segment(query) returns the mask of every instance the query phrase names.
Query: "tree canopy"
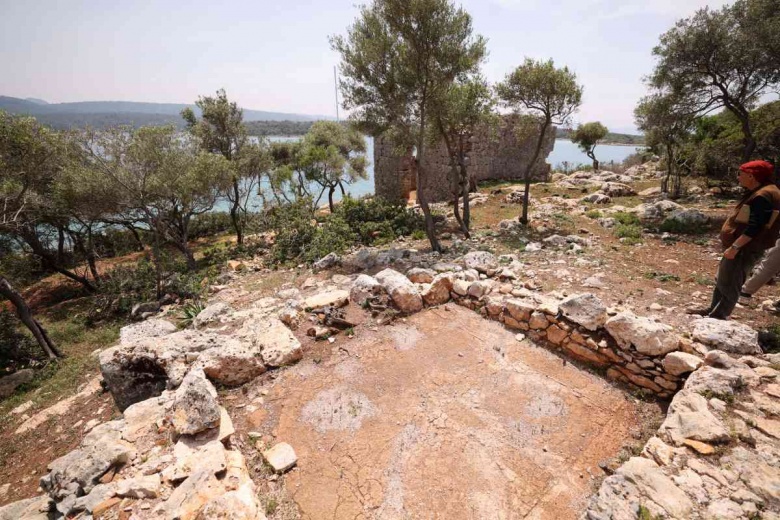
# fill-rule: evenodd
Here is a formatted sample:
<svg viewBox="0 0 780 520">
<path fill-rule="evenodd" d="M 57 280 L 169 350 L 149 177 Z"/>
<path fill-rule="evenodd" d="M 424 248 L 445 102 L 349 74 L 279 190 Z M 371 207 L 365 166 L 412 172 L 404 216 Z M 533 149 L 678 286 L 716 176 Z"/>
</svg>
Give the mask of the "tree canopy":
<svg viewBox="0 0 780 520">
<path fill-rule="evenodd" d="M 456 79 L 477 71 L 486 54 L 485 39 L 473 34 L 472 20 L 469 14 L 449 0 L 375 0 L 361 8 L 359 17 L 347 30 L 346 36 L 336 36 L 331 39 L 332 47 L 341 54 L 341 87 L 344 108 L 352 111 L 351 118 L 365 131 L 374 136 L 384 134 L 401 145 L 416 147 L 417 171 L 417 197 L 426 220 L 426 232 L 434 250 L 440 250 L 425 192 L 426 179 L 424 161 L 431 113 L 445 91 Z"/>
<path fill-rule="evenodd" d="M 593 167 L 597 172 L 599 168 L 599 162 L 595 156 L 595 146 L 608 135 L 608 128 L 599 122 L 590 122 L 583 125 L 579 125 L 575 131 L 571 135 L 571 141 L 577 145 L 593 162 Z"/>
<path fill-rule="evenodd" d="M 525 113 L 538 117 L 538 138 L 534 153 L 524 173 L 525 186 L 522 213 L 520 220 L 525 225 L 528 221 L 528 204 L 532 169 L 536 166 L 546 134 L 552 125 L 565 125 L 581 103 L 583 89 L 577 82 L 575 74 L 566 67 L 556 68 L 552 59 L 545 61 L 536 61 L 526 57 L 523 64 L 506 76 L 505 80 L 496 86 L 496 92 L 503 105 L 517 113 Z"/>
</svg>

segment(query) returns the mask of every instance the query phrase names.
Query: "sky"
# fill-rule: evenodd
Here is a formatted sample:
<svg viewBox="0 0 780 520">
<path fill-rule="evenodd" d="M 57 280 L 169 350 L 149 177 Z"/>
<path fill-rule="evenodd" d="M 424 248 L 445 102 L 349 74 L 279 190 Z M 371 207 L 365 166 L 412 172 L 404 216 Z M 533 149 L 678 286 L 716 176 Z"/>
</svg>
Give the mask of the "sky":
<svg viewBox="0 0 780 520">
<path fill-rule="evenodd" d="M 109 100 L 186 103 L 225 87 L 229 97 L 249 109 L 320 115 L 336 115 L 333 70 L 340 57 L 329 48 L 328 36 L 343 33 L 356 17 L 360 0 L 190 0 L 186 1 L 160 0 L 0 0 L 0 95 L 40 98 L 50 102 Z M 574 122 L 600 121 L 614 131 L 634 131 L 633 108 L 646 89 L 641 79 L 653 69 L 652 48 L 677 19 L 690 15 L 703 6 L 720 7 L 724 0 L 465 0 L 460 3 L 472 16 L 475 31 L 488 39 L 489 56 L 482 70 L 490 82 L 500 81 L 527 56 L 536 59 L 553 58 L 557 66 L 568 65 L 584 86 L 584 100 Z"/>
</svg>

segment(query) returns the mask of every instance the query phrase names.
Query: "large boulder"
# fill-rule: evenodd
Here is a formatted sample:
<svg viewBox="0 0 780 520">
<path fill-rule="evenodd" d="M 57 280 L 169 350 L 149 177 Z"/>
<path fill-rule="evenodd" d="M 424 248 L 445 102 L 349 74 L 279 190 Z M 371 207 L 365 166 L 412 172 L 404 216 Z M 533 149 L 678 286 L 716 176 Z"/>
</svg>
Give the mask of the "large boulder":
<svg viewBox="0 0 780 520">
<path fill-rule="evenodd" d="M 631 187 L 625 184 L 614 182 L 606 182 L 601 186 L 600 191 L 610 197 L 623 197 L 636 195 L 636 191 Z"/>
<path fill-rule="evenodd" d="M 368 301 L 384 293 L 384 289 L 380 283 L 372 276 L 362 274 L 357 277 L 353 284 L 349 294 L 349 298 L 352 303 L 359 306 L 363 306 Z"/>
<path fill-rule="evenodd" d="M 120 330 L 120 344 L 127 345 L 143 339 L 159 337 L 174 333 L 178 330 L 174 324 L 164 319 L 150 319 L 145 321 L 124 326 Z"/>
<path fill-rule="evenodd" d="M 239 338 L 249 342 L 255 348 L 260 351 L 264 363 L 270 367 L 278 367 L 288 365 L 299 361 L 302 357 L 301 344 L 288 328 L 277 318 L 265 316 L 257 316 L 259 317 L 247 319 L 237 333 Z"/>
<path fill-rule="evenodd" d="M 565 317 L 589 330 L 594 331 L 603 326 L 607 320 L 607 310 L 605 306 L 598 297 L 590 293 L 572 296 L 565 299 L 559 303 L 559 309 Z"/>
<path fill-rule="evenodd" d="M 45 495 L 39 496 L 7 504 L 0 508 L 0 520 L 50 520 L 50 513 L 51 501 L 49 497 Z"/>
<path fill-rule="evenodd" d="M 412 282 L 417 283 L 431 283 L 436 274 L 435 270 L 414 267 L 407 272 L 407 276 Z"/>
<path fill-rule="evenodd" d="M 683 352 L 675 351 L 677 352 L 671 352 L 664 357 L 662 364 L 663 367 L 666 372 L 672 375 L 677 376 L 691 372 L 695 370 L 702 365 L 703 360 L 696 356 Z"/>
<path fill-rule="evenodd" d="M 100 353 L 99 358 L 101 372 L 106 385 L 120 411 L 133 404 L 161 394 L 167 388 L 175 388 L 180 384 L 192 360 L 196 359 L 199 353 L 222 344 L 225 338 L 214 333 L 184 330 L 161 337 L 143 339 L 127 345 L 121 345 L 110 348 Z"/>
<path fill-rule="evenodd" d="M 8 376 L 0 377 L 0 399 L 6 398 L 15 392 L 17 388 L 23 384 L 30 382 L 34 378 L 35 372 L 31 369 L 21 369 Z"/>
<path fill-rule="evenodd" d="M 609 204 L 613 201 L 610 196 L 600 192 L 596 192 L 585 196 L 580 199 L 583 202 L 591 203 L 596 204 Z"/>
<path fill-rule="evenodd" d="M 192 435 L 219 426 L 221 415 L 217 392 L 213 385 L 209 382 L 202 370 L 194 367 L 187 375 L 180 386 L 176 391 L 171 416 L 171 422 L 176 432 L 180 435 Z"/>
<path fill-rule="evenodd" d="M 693 321 L 692 336 L 694 340 L 716 349 L 728 352 L 742 354 L 760 354 L 762 350 L 758 344 L 758 332 L 747 325 L 734 321 L 719 320 L 712 318 L 703 318 Z"/>
<path fill-rule="evenodd" d="M 316 271 L 324 270 L 329 269 L 338 265 L 341 263 L 341 257 L 337 254 L 335 252 L 331 252 L 324 257 L 315 262 L 312 267 Z"/>
<path fill-rule="evenodd" d="M 349 304 L 349 292 L 345 290 L 334 290 L 316 294 L 305 299 L 303 303 L 304 309 L 314 309 L 330 306 L 339 308 Z"/>
<path fill-rule="evenodd" d="M 695 209 L 683 209 L 674 211 L 664 219 L 662 226 L 673 231 L 693 231 L 701 228 L 705 226 L 709 223 L 709 217 L 700 211 Z"/>
<path fill-rule="evenodd" d="M 453 282 L 456 276 L 452 273 L 442 273 L 436 275 L 430 284 L 423 289 L 422 296 L 426 304 L 430 306 L 440 305 L 449 302 L 453 288 Z"/>
<path fill-rule="evenodd" d="M 492 253 L 484 251 L 472 251 L 463 256 L 462 260 L 467 269 L 474 269 L 479 272 L 482 273 L 492 274 L 498 266 L 498 260 Z"/>
<path fill-rule="evenodd" d="M 694 508 L 694 504 L 684 491 L 669 478 L 654 461 L 641 457 L 632 457 L 626 462 L 611 476 L 606 479 L 591 504 L 586 518 L 619 520 L 636 518 L 640 505 L 650 505 L 650 515 L 659 518 L 685 519 L 690 518 Z"/>
<path fill-rule="evenodd" d="M 652 356 L 659 356 L 678 349 L 679 338 L 670 326 L 653 321 L 645 317 L 640 317 L 628 312 L 622 312 L 608 319 L 604 325 L 607 330 L 621 348 L 627 349 L 632 345 L 640 353 Z"/>
<path fill-rule="evenodd" d="M 707 399 L 694 391 L 684 389 L 676 394 L 669 407 L 666 418 L 659 429 L 659 435 L 666 440 L 678 446 L 683 445 L 683 441 L 687 439 L 710 443 L 729 442 L 730 434 L 722 422 L 709 411 Z"/>
<path fill-rule="evenodd" d="M 222 316 L 226 315 L 231 311 L 231 307 L 227 304 L 223 302 L 217 302 L 209 305 L 199 312 L 197 316 L 193 320 L 193 326 L 196 328 L 200 328 L 213 323 L 217 323 Z"/>
<path fill-rule="evenodd" d="M 40 483 L 42 489 L 55 501 L 58 511 L 67 516 L 75 507 L 77 498 L 90 493 L 104 474 L 112 468 L 125 464 L 135 455 L 131 445 L 121 439 L 121 428 L 123 421 L 113 421 L 95 429 L 83 439 L 80 447 L 55 460 L 48 465 L 49 473 L 41 478 Z"/>
<path fill-rule="evenodd" d="M 263 361 L 262 354 L 256 343 L 245 342 L 230 338 L 226 338 L 221 346 L 207 350 L 200 355 L 198 360 L 206 375 L 210 380 L 222 385 L 231 386 L 241 385 L 252 380 L 266 371 L 266 367 Z"/>
<path fill-rule="evenodd" d="M 392 269 L 387 268 L 376 275 L 376 279 L 381 283 L 396 305 L 402 312 L 409 313 L 413 313 L 422 310 L 423 306 L 423 302 L 422 297 L 413 283 L 404 275 Z"/>
</svg>

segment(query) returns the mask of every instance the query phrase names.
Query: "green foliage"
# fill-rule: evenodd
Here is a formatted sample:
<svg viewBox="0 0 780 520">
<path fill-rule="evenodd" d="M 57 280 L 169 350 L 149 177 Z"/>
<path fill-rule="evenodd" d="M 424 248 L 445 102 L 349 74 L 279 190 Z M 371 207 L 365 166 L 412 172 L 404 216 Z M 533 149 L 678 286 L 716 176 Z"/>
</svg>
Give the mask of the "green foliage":
<svg viewBox="0 0 780 520">
<path fill-rule="evenodd" d="M 616 225 L 613 233 L 618 238 L 625 239 L 624 242 L 629 245 L 633 245 L 641 243 L 643 229 L 641 225 L 633 224 L 621 224 Z"/>
<path fill-rule="evenodd" d="M 301 261 L 310 262 L 315 261 L 331 252 L 341 253 L 356 245 L 372 245 L 386 243 L 400 236 L 406 236 L 422 229 L 423 221 L 417 214 L 401 205 L 388 202 L 380 198 L 364 199 L 354 199 L 346 197 L 331 214 L 318 223 L 310 202 L 304 199 L 292 203 L 274 207 L 269 210 L 266 217 L 270 228 L 276 232 L 276 238 L 272 253 L 275 262 L 284 263 Z"/>
<path fill-rule="evenodd" d="M 0 307 L 0 377 L 6 372 L 12 372 L 43 360 L 42 350 L 31 336 L 20 331 L 19 321 L 15 315 L 9 311 Z"/>
<path fill-rule="evenodd" d="M 231 231 L 231 224 L 230 215 L 225 212 L 210 212 L 197 215 L 191 220 L 189 235 L 191 239 L 219 235 Z"/>
<path fill-rule="evenodd" d="M 603 217 L 603 214 L 598 210 L 593 209 L 595 210 L 588 210 L 585 214 L 586 217 L 594 220 Z"/>
<path fill-rule="evenodd" d="M 314 122 L 310 121 L 285 121 L 249 121 L 245 123 L 246 130 L 248 135 L 257 136 L 301 136 L 308 132 Z"/>
<path fill-rule="evenodd" d="M 708 230 L 708 226 L 700 223 L 687 223 L 680 220 L 667 218 L 663 221 L 659 228 L 661 232 L 680 234 L 696 235 L 706 233 Z"/>
<path fill-rule="evenodd" d="M 706 114 L 722 107 L 728 110 L 739 120 L 743 139 L 741 158 L 746 161 L 755 150 L 755 140 L 750 123 L 750 108 L 764 94 L 780 83 L 780 59 L 778 55 L 777 31 L 780 27 L 780 12 L 776 3 L 763 0 L 741 0 L 717 10 L 700 9 L 692 16 L 678 21 L 675 26 L 660 37 L 660 43 L 652 50 L 658 61 L 649 82 L 662 98 L 671 95 L 680 100 L 685 110 L 675 110 L 676 114 Z"/>
<path fill-rule="evenodd" d="M 349 226 L 352 231 L 357 234 L 359 242 L 364 245 L 370 245 L 375 243 L 391 241 L 400 236 L 407 236 L 412 234 L 416 231 L 422 231 L 424 224 L 423 219 L 413 211 L 400 204 L 387 201 L 379 197 L 368 199 L 354 199 L 347 196 L 336 209 L 335 215 L 341 217 Z"/>
<path fill-rule="evenodd" d="M 644 274 L 645 278 L 649 279 L 653 279 L 659 281 L 659 282 L 680 281 L 680 277 L 672 274 L 652 271 Z"/>
<path fill-rule="evenodd" d="M 206 306 L 199 300 L 195 300 L 186 304 L 182 307 L 182 323 L 186 326 L 190 325 L 195 318 Z"/>
<path fill-rule="evenodd" d="M 556 69 L 553 60 L 535 61 L 527 57 L 523 64 L 507 75 L 504 81 L 496 86 L 496 92 L 503 105 L 517 113 L 526 112 L 530 117 L 538 118 L 538 137 L 534 153 L 524 172 L 524 179 L 527 190 L 531 180 L 531 170 L 536 165 L 547 130 L 553 125 L 565 125 L 582 102 L 582 87 L 577 83 L 575 74 L 566 67 Z M 528 223 L 528 204 L 524 201 L 520 222 Z M 526 131 L 523 127 L 527 125 L 520 125 L 520 131 Z"/>
<path fill-rule="evenodd" d="M 614 213 L 612 216 L 618 223 L 622 225 L 633 226 L 641 226 L 641 222 L 639 218 L 635 213 L 621 212 Z"/>
<path fill-rule="evenodd" d="M 599 122 L 591 122 L 583 125 L 579 125 L 577 129 L 571 135 L 571 141 L 574 143 L 593 161 L 594 169 L 598 168 L 598 162 L 595 156 L 595 148 L 599 142 L 603 140 L 608 133 L 608 129 Z"/>
<path fill-rule="evenodd" d="M 618 133 L 609 132 L 603 137 L 602 142 L 606 144 L 635 145 L 645 145 L 645 137 L 642 135 L 638 135 Z M 571 135 L 575 132 L 570 128 L 556 127 L 556 138 L 563 139 L 571 139 Z"/>
</svg>

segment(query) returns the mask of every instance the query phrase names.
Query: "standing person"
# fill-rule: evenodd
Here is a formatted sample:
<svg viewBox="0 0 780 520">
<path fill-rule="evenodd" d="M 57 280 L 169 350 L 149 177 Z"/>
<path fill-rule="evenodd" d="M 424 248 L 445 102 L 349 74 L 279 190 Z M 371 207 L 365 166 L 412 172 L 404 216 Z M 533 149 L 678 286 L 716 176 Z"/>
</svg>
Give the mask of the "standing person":
<svg viewBox="0 0 780 520">
<path fill-rule="evenodd" d="M 772 181 L 774 168 L 769 162 L 759 160 L 746 163 L 741 166 L 738 175 L 738 183 L 749 191 L 745 194 L 721 228 L 720 239 L 725 250 L 719 266 L 716 284 L 710 306 L 704 309 L 691 309 L 687 312 L 718 319 L 727 319 L 732 312 L 739 298 L 740 290 L 751 269 L 760 258 L 765 250 L 773 246 L 780 231 L 780 190 Z"/>
<path fill-rule="evenodd" d="M 766 252 L 766 255 L 751 276 L 743 286 L 740 295 L 741 297 L 750 298 L 762 287 L 768 283 L 780 270 L 780 239 L 778 239 L 773 247 Z"/>
</svg>

